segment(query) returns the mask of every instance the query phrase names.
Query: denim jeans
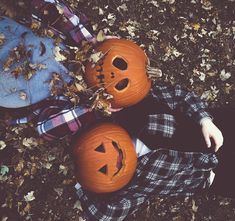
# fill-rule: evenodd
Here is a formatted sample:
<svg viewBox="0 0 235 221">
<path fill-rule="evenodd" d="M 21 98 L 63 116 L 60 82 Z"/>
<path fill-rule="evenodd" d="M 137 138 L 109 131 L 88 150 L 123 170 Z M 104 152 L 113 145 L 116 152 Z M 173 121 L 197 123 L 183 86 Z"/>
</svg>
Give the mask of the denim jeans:
<svg viewBox="0 0 235 221">
<path fill-rule="evenodd" d="M 54 45 L 53 39 L 46 37 L 40 37 L 36 35 L 28 28 L 8 18 L 3 18 L 0 22 L 0 32 L 4 37 L 4 41 L 2 45 L 0 45 L 0 107 L 15 108 L 25 107 L 38 102 L 50 96 L 51 96 L 50 83 L 53 73 L 57 73 L 63 81 L 68 83 L 71 79 L 68 74 L 68 71 L 60 62 L 56 61 L 54 53 L 55 46 Z M 11 64 L 7 64 L 13 56 L 12 54 L 20 52 L 23 53 Z M 27 75 L 29 71 L 32 71 L 32 77 L 28 80 L 26 80 L 24 75 Z M 16 74 L 17 67 L 21 67 L 23 70 Z M 35 65 L 36 67 L 30 69 L 29 65 Z M 58 47 L 65 48 L 62 44 Z M 17 48 L 17 50 L 13 50 Z"/>
</svg>

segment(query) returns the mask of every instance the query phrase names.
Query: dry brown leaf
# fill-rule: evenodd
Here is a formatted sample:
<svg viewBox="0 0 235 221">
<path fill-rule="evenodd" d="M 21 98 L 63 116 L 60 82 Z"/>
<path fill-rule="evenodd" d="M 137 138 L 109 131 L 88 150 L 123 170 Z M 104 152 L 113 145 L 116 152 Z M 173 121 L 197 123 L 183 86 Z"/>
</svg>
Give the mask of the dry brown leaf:
<svg viewBox="0 0 235 221">
<path fill-rule="evenodd" d="M 196 23 L 192 24 L 192 26 L 195 31 L 198 31 L 200 28 L 201 27 L 199 23 Z"/>
<path fill-rule="evenodd" d="M 14 58 L 12 57 L 8 57 L 6 61 L 4 62 L 3 66 L 3 70 L 6 71 L 10 70 L 11 65 L 14 63 Z"/>
<path fill-rule="evenodd" d="M 52 96 L 56 96 L 62 93 L 63 89 L 64 89 L 62 85 L 61 86 L 62 81 L 60 76 L 61 75 L 55 72 L 52 74 L 52 78 L 49 83 L 51 94 Z"/>
<path fill-rule="evenodd" d="M 21 187 L 24 182 L 24 178 L 21 176 L 19 177 L 17 177 L 14 181 L 15 185 L 16 183 L 17 188 Z"/>
<path fill-rule="evenodd" d="M 27 99 L 27 94 L 25 92 L 21 91 L 19 94 L 20 99 L 25 100 Z"/>
<path fill-rule="evenodd" d="M 32 20 L 31 27 L 32 30 L 35 31 L 39 30 L 40 26 L 41 28 L 41 23 L 40 22 L 36 20 Z"/>
<path fill-rule="evenodd" d="M 61 52 L 62 52 L 61 48 L 58 46 L 56 46 L 53 51 L 55 58 L 56 61 L 63 61 L 67 59 Z"/>
<path fill-rule="evenodd" d="M 6 147 L 6 143 L 2 140 L 0 140 L 0 150 L 2 150 Z"/>
<path fill-rule="evenodd" d="M 0 45 L 3 45 L 5 41 L 5 35 L 2 33 L 0 33 Z"/>
<path fill-rule="evenodd" d="M 63 180 L 62 184 L 65 185 L 69 185 L 73 183 L 74 181 L 71 179 L 67 179 Z"/>
<path fill-rule="evenodd" d="M 81 92 L 85 90 L 84 86 L 78 83 L 75 83 L 75 85 L 77 89 L 78 92 Z"/>
<path fill-rule="evenodd" d="M 105 55 L 101 52 L 97 52 L 92 54 L 91 53 L 89 60 L 91 62 L 94 64 L 98 63 L 103 57 Z"/>
<path fill-rule="evenodd" d="M 11 4 L 6 4 L 8 3 L 1 0 L 0 3 L 0 7 L 6 16 L 12 18 L 16 17 L 16 12 L 14 8 Z"/>
<path fill-rule="evenodd" d="M 21 159 L 20 159 L 17 165 L 14 167 L 16 173 L 17 172 L 21 172 L 23 170 L 24 166 L 24 161 Z"/>
<path fill-rule="evenodd" d="M 27 202 L 33 201 L 35 199 L 34 192 L 35 191 L 31 191 L 29 192 L 25 195 L 24 196 L 24 200 Z"/>
<path fill-rule="evenodd" d="M 96 38 L 97 42 L 103 42 L 105 39 L 105 35 L 103 31 L 104 30 L 100 30 L 97 35 Z"/>
</svg>

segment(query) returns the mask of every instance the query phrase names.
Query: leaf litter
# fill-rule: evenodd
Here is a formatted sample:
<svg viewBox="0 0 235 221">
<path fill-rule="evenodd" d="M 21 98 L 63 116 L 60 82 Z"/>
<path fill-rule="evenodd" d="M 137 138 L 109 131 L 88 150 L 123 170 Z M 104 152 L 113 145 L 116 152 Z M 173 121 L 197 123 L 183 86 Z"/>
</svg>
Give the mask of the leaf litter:
<svg viewBox="0 0 235 221">
<path fill-rule="evenodd" d="M 136 1 L 134 6 L 132 1 L 85 1 L 65 0 L 75 10 L 83 8 L 86 14 L 90 15 L 92 26 L 97 36 L 97 41 L 102 42 L 106 35 L 113 35 L 134 40 L 137 44 L 142 45 L 150 61 L 148 70 L 151 77 L 155 82 L 179 83 L 185 87 L 194 90 L 212 106 L 235 105 L 234 96 L 234 70 L 235 60 L 231 50 L 234 39 L 234 25 L 232 21 L 232 1 L 228 0 L 218 3 L 206 0 L 176 1 L 172 0 L 156 1 Z M 0 192 L 1 220 L 59 220 L 63 217 L 67 220 L 83 220 L 82 209 L 73 189 L 75 182 L 73 162 L 69 154 L 71 137 L 66 137 L 62 140 L 52 144 L 40 139 L 32 125 L 13 127 L 6 126 L 1 120 L 0 125 Z M 231 220 L 235 219 L 233 211 L 233 200 L 217 196 L 199 195 L 193 197 L 165 198 L 153 197 L 147 207 L 127 219 L 132 220 L 161 220 L 216 220 L 220 217 L 227 217 Z M 74 71 L 69 72 L 75 80 L 73 85 L 64 85 L 56 72 L 51 81 L 52 94 L 56 95 L 62 92 L 75 104 L 80 103 L 80 94 L 85 93 L 93 108 L 109 114 L 111 95 L 107 94 L 104 89 L 93 91 L 87 86 L 83 78 L 85 69 L 84 63 L 90 59 L 95 63 L 102 59 L 102 54 L 97 54 L 91 44 L 83 42 L 81 46 L 68 46 L 69 53 L 64 53 L 56 47 L 55 56 L 62 62 L 75 65 Z M 17 78 L 21 72 L 26 79 L 30 79 L 37 70 L 46 67 L 41 64 L 33 64 L 27 61 L 27 55 L 23 45 L 14 50 L 5 61 L 5 70 L 9 70 Z M 29 13 L 26 9 L 27 1 L 2 0 L 0 4 L 0 12 L 16 19 L 21 18 Z M 48 36 L 53 38 L 57 47 L 63 39 L 56 37 L 50 29 L 42 27 L 39 21 L 33 21 L 30 28 L 39 36 Z M 14 62 L 25 58 L 25 63 L 17 69 L 11 69 Z M 4 33 L 0 33 L 0 48 L 6 40 Z M 20 92 L 21 99 L 28 99 L 24 92 Z M 62 90 L 56 86 L 63 84 Z"/>
</svg>

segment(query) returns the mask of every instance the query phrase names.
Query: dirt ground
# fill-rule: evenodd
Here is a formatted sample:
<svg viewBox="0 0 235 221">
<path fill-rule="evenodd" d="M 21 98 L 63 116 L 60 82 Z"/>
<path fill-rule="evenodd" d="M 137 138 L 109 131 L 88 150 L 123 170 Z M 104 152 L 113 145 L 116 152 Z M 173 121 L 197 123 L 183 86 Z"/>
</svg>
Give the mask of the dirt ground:
<svg viewBox="0 0 235 221">
<path fill-rule="evenodd" d="M 90 19 L 93 29 L 96 34 L 102 29 L 106 35 L 113 35 L 134 40 L 144 48 L 150 60 L 150 65 L 157 69 L 156 81 L 182 85 L 197 92 L 199 96 L 206 100 L 211 107 L 231 106 L 235 107 L 234 89 L 235 75 L 235 55 L 234 50 L 235 28 L 235 0 L 161 0 L 157 1 L 151 0 L 138 0 L 134 1 L 128 0 L 68 0 L 66 1 L 74 10 L 85 12 Z M 47 221 L 62 220 L 84 220 L 83 211 L 74 191 L 75 181 L 73 163 L 70 153 L 71 136 L 58 141 L 51 143 L 39 139 L 36 130 L 32 124 L 8 127 L 0 120 L 0 217 L 2 221 L 39 220 Z M 145 221 L 149 220 L 168 221 L 235 221 L 235 200 L 208 194 L 198 194 L 193 197 L 154 197 L 148 202 L 135 214 L 127 218 L 127 220 Z"/>
</svg>

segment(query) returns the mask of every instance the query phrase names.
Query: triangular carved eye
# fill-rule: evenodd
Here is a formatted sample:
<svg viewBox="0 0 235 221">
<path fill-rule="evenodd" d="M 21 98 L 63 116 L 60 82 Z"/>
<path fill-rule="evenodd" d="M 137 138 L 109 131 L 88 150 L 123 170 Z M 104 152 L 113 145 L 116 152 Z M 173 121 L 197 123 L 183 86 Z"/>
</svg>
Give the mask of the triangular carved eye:
<svg viewBox="0 0 235 221">
<path fill-rule="evenodd" d="M 103 145 L 103 144 L 99 145 L 95 150 L 95 151 L 103 153 L 105 153 L 105 149 Z"/>
<path fill-rule="evenodd" d="M 107 175 L 107 165 L 103 166 L 103 167 L 99 169 L 99 173 L 100 172 L 104 174 Z"/>
<path fill-rule="evenodd" d="M 120 70 L 126 70 L 128 68 L 128 64 L 127 63 L 124 59 L 120 58 L 119 59 L 118 57 L 114 59 L 112 63 L 114 66 Z"/>
</svg>

